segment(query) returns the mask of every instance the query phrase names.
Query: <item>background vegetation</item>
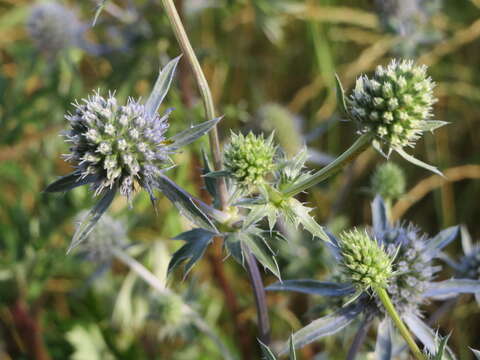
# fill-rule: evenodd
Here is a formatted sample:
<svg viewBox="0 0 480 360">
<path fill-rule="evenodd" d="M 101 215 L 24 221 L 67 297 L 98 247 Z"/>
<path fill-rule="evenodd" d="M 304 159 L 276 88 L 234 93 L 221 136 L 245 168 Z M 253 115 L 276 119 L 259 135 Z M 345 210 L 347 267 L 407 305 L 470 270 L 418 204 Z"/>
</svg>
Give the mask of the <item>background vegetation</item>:
<svg viewBox="0 0 480 360">
<path fill-rule="evenodd" d="M 119 98 L 147 96 L 162 64 L 181 53 L 158 0 L 112 0 L 100 16 L 96 27 L 91 27 L 96 5 L 94 1 L 66 1 L 62 4 L 72 8 L 84 25 L 80 43 L 55 53 L 35 46 L 25 27 L 33 2 L 25 0 L 0 0 L 0 359 L 220 359 L 215 345 L 138 279 L 120 262 L 101 264 L 88 262 L 78 253 L 65 256 L 78 213 L 92 205 L 93 199 L 84 187 L 57 197 L 41 193 L 47 184 L 71 169 L 59 156 L 67 150 L 58 133 L 67 126 L 63 116 L 74 100 L 84 97 L 93 89 L 115 89 Z M 480 128 L 479 124 L 480 84 L 480 1 L 444 0 L 439 11 L 402 37 L 391 26 L 384 27 L 387 14 L 379 12 L 373 1 L 308 0 L 302 1 L 274 0 L 181 0 L 177 2 L 212 89 L 219 113 L 226 115 L 219 128 L 224 140 L 232 129 L 276 132 L 277 139 L 288 151 L 295 152 L 304 141 L 322 162 L 346 149 L 355 137 L 355 125 L 342 121 L 336 113 L 334 75 L 335 71 L 349 90 L 357 76 L 398 55 L 405 55 L 430 66 L 430 74 L 437 83 L 435 117 L 452 123 L 421 141 L 414 153 L 445 171 L 446 179 L 431 174 L 396 157 L 392 158 L 407 172 L 407 192 L 392 208 L 394 218 L 412 220 L 430 235 L 449 225 L 465 223 L 475 240 L 480 237 L 478 217 L 480 190 Z M 256 342 L 256 313 L 247 279 L 241 267 L 211 250 L 184 282 L 179 272 L 164 280 L 212 325 L 234 352 L 250 359 L 258 358 Z M 117 197 L 109 213 L 125 222 L 134 255 L 163 279 L 170 256 L 181 244 L 170 239 L 190 227 L 161 196 L 155 213 L 146 194 L 139 194 L 130 209 L 125 201 Z M 369 149 L 339 175 L 311 191 L 307 199 L 314 208 L 318 222 L 338 231 L 349 226 L 370 223 L 370 178 L 376 165 L 385 160 Z M 323 255 L 322 244 L 301 233 L 294 233 L 289 244 L 279 244 L 279 260 L 284 278 L 323 278 L 330 260 Z M 274 341 L 283 341 L 308 318 L 307 310 L 314 307 L 317 315 L 327 311 L 322 300 L 297 294 L 272 293 L 268 295 Z M 462 297 L 455 309 L 441 318 L 437 324 L 444 335 L 454 329 L 449 343 L 461 359 L 473 358 L 467 347 L 479 348 L 480 314 L 478 306 L 470 297 Z M 166 104 L 175 108 L 170 125 L 171 133 L 203 120 L 201 103 L 188 66 L 182 62 Z M 175 157 L 178 166 L 168 174 L 191 192 L 207 199 L 200 177 L 201 149 L 206 147 L 206 137 Z M 348 329 L 345 335 L 325 339 L 300 351 L 299 358 L 310 359 L 328 352 L 331 359 L 343 359 L 352 337 Z M 454 257 L 461 254 L 459 241 L 446 250 Z M 366 350 L 373 350 L 373 337 L 367 341 Z M 442 304 L 431 303 L 429 314 Z M 275 280 L 265 273 L 265 284 Z"/>
</svg>

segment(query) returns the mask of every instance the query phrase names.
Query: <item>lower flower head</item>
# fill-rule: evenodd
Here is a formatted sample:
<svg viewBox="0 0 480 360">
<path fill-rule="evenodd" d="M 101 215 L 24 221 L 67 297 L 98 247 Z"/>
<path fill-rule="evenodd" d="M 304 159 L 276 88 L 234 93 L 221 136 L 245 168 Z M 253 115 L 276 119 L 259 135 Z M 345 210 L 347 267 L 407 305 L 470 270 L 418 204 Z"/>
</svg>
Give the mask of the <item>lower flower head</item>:
<svg viewBox="0 0 480 360">
<path fill-rule="evenodd" d="M 340 249 L 342 257 L 342 266 L 345 274 L 354 285 L 363 290 L 367 290 L 372 287 L 386 288 L 393 273 L 391 266 L 392 260 L 382 247 L 378 244 L 376 240 L 372 239 L 367 232 L 355 229 L 341 234 Z"/>
<path fill-rule="evenodd" d="M 73 161 L 83 178 L 92 176 L 94 189 L 98 193 L 115 186 L 119 187 L 121 194 L 129 198 L 133 192 L 137 183 L 143 186 L 147 186 L 166 164 L 169 159 L 168 153 L 164 148 L 164 134 L 168 127 L 167 119 L 168 113 L 162 117 L 147 112 L 145 106 L 130 98 L 125 106 L 119 105 L 115 97 L 111 93 L 106 99 L 97 92 L 81 103 L 77 103 L 75 113 L 65 116 L 70 122 L 71 130 L 66 133 L 66 140 L 71 143 L 71 153 L 66 156 L 67 160 Z"/>
<path fill-rule="evenodd" d="M 241 186 L 249 186 L 258 185 L 264 182 L 267 175 L 273 171 L 275 167 L 274 160 L 276 149 L 273 143 L 273 135 L 267 139 L 263 139 L 263 135 L 257 136 L 250 132 L 247 136 L 240 134 L 232 134 L 230 143 L 226 147 L 224 153 L 224 165 L 226 170 L 233 179 Z"/>
</svg>

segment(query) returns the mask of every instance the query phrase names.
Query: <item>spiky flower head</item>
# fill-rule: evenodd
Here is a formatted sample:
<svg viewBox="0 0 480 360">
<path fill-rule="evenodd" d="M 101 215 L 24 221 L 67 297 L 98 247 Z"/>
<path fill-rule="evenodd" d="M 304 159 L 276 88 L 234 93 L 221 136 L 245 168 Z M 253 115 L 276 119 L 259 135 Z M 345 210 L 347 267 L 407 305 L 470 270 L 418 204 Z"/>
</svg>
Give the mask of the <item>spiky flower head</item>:
<svg viewBox="0 0 480 360">
<path fill-rule="evenodd" d="M 186 315 L 184 301 L 181 296 L 173 293 L 165 294 L 157 298 L 158 303 L 157 310 L 157 314 L 162 325 L 158 333 L 161 338 L 167 338 L 179 335 L 184 327 L 190 323 L 190 317 Z"/>
<path fill-rule="evenodd" d="M 387 228 L 380 232 L 375 233 L 378 239 L 379 239 L 389 254 L 397 253 L 391 265 L 394 273 L 390 280 L 387 290 L 396 309 L 401 312 L 410 311 L 417 311 L 419 306 L 425 301 L 423 294 L 436 274 L 442 267 L 433 265 L 432 256 L 427 253 L 427 243 L 429 239 L 425 234 L 422 234 L 418 228 L 412 224 L 400 225 Z M 377 308 L 383 311 L 383 307 L 377 300 Z"/>
<path fill-rule="evenodd" d="M 266 176 L 275 169 L 274 159 L 276 148 L 273 143 L 273 133 L 268 139 L 264 139 L 263 135 L 256 136 L 251 132 L 247 135 L 232 133 L 230 142 L 226 147 L 224 153 L 224 165 L 226 170 L 233 179 L 241 186 L 252 186 L 261 184 L 266 180 Z"/>
<path fill-rule="evenodd" d="M 29 33 L 39 50 L 45 53 L 52 55 L 65 48 L 76 45 L 81 29 L 81 24 L 73 11 L 56 2 L 42 2 L 32 7 L 30 15 L 27 21 L 27 28 Z"/>
<path fill-rule="evenodd" d="M 391 266 L 392 260 L 382 247 L 375 239 L 371 238 L 367 232 L 355 229 L 351 231 L 345 232 L 341 235 L 340 250 L 342 257 L 342 265 L 344 273 L 350 280 L 354 284 L 360 289 L 367 290 L 372 287 L 377 288 L 386 288 L 393 273 Z"/>
<path fill-rule="evenodd" d="M 149 190 L 154 177 L 169 163 L 168 151 L 164 149 L 165 141 L 164 134 L 168 127 L 168 118 L 169 112 L 160 117 L 157 113 L 149 113 L 144 105 L 135 100 L 130 98 L 125 105 L 120 105 L 112 93 L 106 98 L 95 92 L 81 103 L 76 103 L 74 112 L 66 116 L 70 123 L 71 129 L 65 135 L 67 141 L 71 143 L 70 149 L 71 153 L 66 156 L 67 160 L 74 162 L 82 178 L 89 178 L 93 180 L 92 185 L 96 193 L 100 193 L 115 186 L 119 188 L 121 194 L 129 198 L 134 191 L 136 182 Z"/>
<path fill-rule="evenodd" d="M 390 162 L 386 162 L 377 167 L 371 179 L 371 189 L 374 194 L 379 194 L 384 200 L 395 200 L 404 194 L 406 185 L 405 175 L 402 169 L 394 163 Z"/>
<path fill-rule="evenodd" d="M 400 149 L 406 146 L 413 146 L 420 137 L 423 131 L 434 129 L 428 121 L 431 117 L 432 106 L 436 100 L 433 94 L 434 83 L 427 75 L 427 66 L 415 66 L 413 61 L 403 60 L 392 60 L 387 67 L 378 66 L 373 77 L 362 76 L 358 78 L 353 93 L 350 97 L 351 114 L 358 121 L 360 133 L 370 133 L 374 135 L 378 144 L 385 144 L 391 149 Z"/>
<path fill-rule="evenodd" d="M 124 248 L 127 244 L 127 231 L 125 225 L 122 221 L 117 220 L 106 214 L 99 220 L 99 221 L 96 227 L 95 226 L 86 239 L 81 245 L 81 250 L 86 256 L 87 260 L 98 263 L 104 263 L 110 261 L 113 255 L 112 252 L 115 248 Z M 87 212 L 82 212 L 78 217 L 79 223 L 87 214 Z"/>
</svg>

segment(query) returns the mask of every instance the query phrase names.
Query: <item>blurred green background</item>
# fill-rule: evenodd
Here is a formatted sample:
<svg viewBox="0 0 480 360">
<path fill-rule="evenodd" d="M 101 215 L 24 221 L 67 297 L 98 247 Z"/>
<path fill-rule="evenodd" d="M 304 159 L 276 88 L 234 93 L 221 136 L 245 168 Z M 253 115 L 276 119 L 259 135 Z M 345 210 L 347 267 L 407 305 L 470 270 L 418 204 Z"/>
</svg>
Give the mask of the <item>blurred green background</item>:
<svg viewBox="0 0 480 360">
<path fill-rule="evenodd" d="M 45 185 L 71 169 L 59 156 L 68 150 L 59 133 L 66 127 L 65 112 L 72 110 L 71 102 L 87 96 L 93 89 L 115 90 L 119 99 L 147 97 L 160 67 L 180 52 L 159 0 L 110 0 L 92 29 L 96 3 L 88 0 L 60 2 L 74 12 L 80 21 L 76 41 L 58 51 L 38 47 L 26 27 L 34 2 L 23 0 L 0 0 L 0 359 L 221 359 L 213 343 L 184 319 L 171 319 L 165 305 L 121 263 L 99 264 L 86 261 L 78 254 L 65 255 L 78 213 L 90 207 L 95 199 L 82 187 L 63 195 L 43 195 Z M 224 141 L 231 130 L 276 131 L 277 140 L 290 153 L 295 153 L 305 141 L 317 160 L 313 167 L 340 153 L 355 140 L 355 126 L 338 118 L 335 101 L 334 73 L 338 73 L 346 89 L 351 89 L 357 76 L 394 57 L 408 57 L 430 66 L 430 74 L 437 83 L 435 118 L 451 123 L 432 135 L 426 135 L 414 150 L 415 155 L 441 168 L 447 176 L 444 180 L 393 156 L 407 174 L 407 193 L 393 206 L 393 217 L 413 221 L 430 235 L 451 224 L 466 224 L 475 240 L 479 238 L 480 158 L 480 71 L 480 0 L 405 1 L 404 6 L 418 6 L 401 15 L 370 1 L 309 0 L 176 0 L 210 85 L 219 114 L 226 114 L 219 127 Z M 235 353 L 247 359 L 260 358 L 256 350 L 256 314 L 247 278 L 241 266 L 229 260 L 219 264 L 218 255 L 208 254 L 183 282 L 180 273 L 169 277 L 168 284 L 206 318 Z M 189 227 L 165 199 L 160 196 L 157 215 L 144 193 L 136 197 L 130 210 L 124 199 L 116 199 L 109 214 L 125 222 L 135 257 L 162 277 L 171 254 L 180 245 L 171 238 Z M 349 226 L 370 223 L 368 183 L 373 169 L 385 160 L 370 149 L 337 176 L 311 191 L 306 199 L 314 206 L 318 221 L 337 231 Z M 320 245 L 301 233 L 291 234 L 292 243 L 279 245 L 279 261 L 284 278 L 303 277 L 325 278 L 329 262 Z M 477 304 L 466 296 L 439 324 L 442 335 L 453 331 L 450 343 L 461 359 L 473 358 L 467 347 L 479 348 L 480 314 Z M 203 120 L 203 109 L 188 65 L 183 60 L 165 105 L 173 108 L 169 134 Z M 323 313 L 322 301 L 295 294 L 274 293 L 268 295 L 274 341 L 283 341 L 308 318 L 305 314 L 313 305 Z M 178 166 L 168 174 L 196 195 L 206 196 L 200 177 L 201 149 L 207 147 L 206 137 L 175 157 Z M 352 335 L 348 329 L 346 335 L 328 338 L 298 352 L 301 359 L 314 359 L 314 354 L 325 353 L 332 359 L 343 359 Z M 374 336 L 367 343 L 360 358 L 370 359 Z M 452 256 L 461 256 L 459 241 L 447 249 Z M 234 322 L 245 330 L 240 334 L 235 331 Z M 433 303 L 427 309 L 431 312 L 441 304 Z M 275 280 L 266 274 L 266 284 Z"/>
</svg>

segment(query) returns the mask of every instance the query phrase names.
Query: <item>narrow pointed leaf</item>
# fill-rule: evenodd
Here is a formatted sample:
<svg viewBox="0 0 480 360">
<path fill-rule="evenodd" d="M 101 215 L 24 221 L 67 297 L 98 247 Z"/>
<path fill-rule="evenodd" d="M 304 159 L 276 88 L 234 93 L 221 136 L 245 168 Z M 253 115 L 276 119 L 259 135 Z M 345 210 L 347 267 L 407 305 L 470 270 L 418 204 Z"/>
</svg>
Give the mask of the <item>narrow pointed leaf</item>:
<svg viewBox="0 0 480 360">
<path fill-rule="evenodd" d="M 241 244 L 241 240 L 236 233 L 231 233 L 225 237 L 224 243 L 225 247 L 230 255 L 233 256 L 236 261 L 242 265 L 244 264 L 244 259 Z"/>
<path fill-rule="evenodd" d="M 433 131 L 450 123 L 447 122 L 438 120 L 427 120 L 429 121 L 424 121 L 420 123 L 419 128 L 420 130 L 425 131 Z"/>
<path fill-rule="evenodd" d="M 293 334 L 293 339 L 294 347 L 297 349 L 309 344 L 323 337 L 335 334 L 347 326 L 364 310 L 364 306 L 359 303 L 355 303 L 342 308 L 334 313 L 313 321 L 309 324 Z M 289 346 L 285 346 L 281 354 L 287 353 L 289 349 Z"/>
<path fill-rule="evenodd" d="M 267 214 L 268 204 L 252 206 L 251 205 L 250 210 L 250 211 L 247 216 L 242 225 L 242 229 L 246 229 L 262 220 Z"/>
<path fill-rule="evenodd" d="M 280 271 L 274 254 L 270 248 L 267 245 L 263 238 L 259 236 L 246 233 L 238 233 L 241 240 L 242 248 L 244 252 L 250 250 L 258 261 L 266 268 L 272 272 L 278 279 L 281 279 Z M 243 248 L 246 246 L 248 249 Z"/>
<path fill-rule="evenodd" d="M 161 175 L 156 180 L 156 185 L 161 192 L 176 206 L 180 213 L 194 224 L 200 227 L 214 232 L 218 232 L 212 221 L 199 207 L 194 201 L 194 197 L 180 187 L 171 180 L 165 176 Z"/>
<path fill-rule="evenodd" d="M 339 78 L 338 74 L 335 74 L 336 93 L 337 101 L 337 105 L 342 115 L 348 117 L 346 118 L 350 118 L 349 112 L 348 111 L 346 102 L 345 97 L 345 93 L 343 87 Z"/>
<path fill-rule="evenodd" d="M 479 360 L 480 360 L 480 351 L 478 350 L 476 350 L 472 348 L 469 349 L 473 352 L 473 355 L 474 353 L 476 359 Z"/>
<path fill-rule="evenodd" d="M 376 195 L 374 200 L 371 205 L 372 217 L 373 229 L 375 234 L 380 234 L 384 231 L 388 229 L 388 221 L 387 212 L 384 201 L 380 195 Z"/>
<path fill-rule="evenodd" d="M 442 172 L 437 169 L 437 168 L 422 161 L 405 152 L 402 148 L 395 148 L 395 151 L 402 157 L 407 161 L 417 166 L 421 167 L 438 175 L 443 177 L 444 176 Z"/>
<path fill-rule="evenodd" d="M 423 252 L 425 254 L 431 259 L 437 257 L 441 250 L 456 238 L 459 232 L 459 226 L 453 226 L 439 232 L 436 236 L 428 240 L 424 249 Z"/>
<path fill-rule="evenodd" d="M 173 151 L 177 150 L 180 148 L 193 142 L 210 131 L 223 117 L 219 117 L 212 120 L 206 121 L 199 124 L 191 127 L 181 132 L 169 139 L 172 143 L 166 147 L 168 150 Z"/>
<path fill-rule="evenodd" d="M 265 289 L 269 291 L 288 291 L 297 292 L 314 295 L 329 296 L 344 296 L 352 294 L 355 292 L 355 288 L 350 284 L 345 284 L 330 282 L 326 282 L 307 279 L 300 279 L 296 280 L 288 280 L 270 285 Z"/>
<path fill-rule="evenodd" d="M 404 314 L 403 313 L 402 318 L 408 327 L 411 331 L 423 344 L 427 348 L 430 353 L 434 354 L 438 348 L 439 343 L 435 332 L 416 315 L 410 312 L 408 312 Z M 455 357 L 450 349 L 447 346 L 447 359 L 455 359 Z"/>
<path fill-rule="evenodd" d="M 202 155 L 204 166 L 202 170 L 202 173 L 205 184 L 206 189 L 213 198 L 217 201 L 217 183 L 215 179 L 210 178 L 205 175 L 211 172 L 212 172 L 212 168 L 205 150 L 202 149 Z"/>
<path fill-rule="evenodd" d="M 473 245 L 472 238 L 466 226 L 464 225 L 463 225 L 460 227 L 461 231 L 461 242 L 463 251 L 465 255 L 467 255 L 471 254 L 473 249 Z"/>
<path fill-rule="evenodd" d="M 85 185 L 94 182 L 96 177 L 92 175 L 81 178 L 81 174 L 77 172 L 73 172 L 58 179 L 49 185 L 45 188 L 44 192 L 50 193 L 59 192 L 65 192 L 75 188 L 79 186 Z"/>
<path fill-rule="evenodd" d="M 464 293 L 472 293 L 470 294 L 480 293 L 480 280 L 464 279 L 450 279 L 445 281 L 433 282 L 428 284 L 427 288 L 423 294 L 424 297 L 432 297 L 438 300 L 445 299 L 457 296 Z"/>
<path fill-rule="evenodd" d="M 392 325 L 390 319 L 386 316 L 380 323 L 377 332 L 377 336 L 375 348 L 375 360 L 392 360 L 393 351 L 392 330 Z"/>
<path fill-rule="evenodd" d="M 92 22 L 92 26 L 93 28 L 96 24 L 101 13 L 106 5 L 106 4 L 108 0 L 101 0 L 99 4 L 98 4 L 96 8 L 97 8 L 95 13 L 94 18 Z"/>
<path fill-rule="evenodd" d="M 262 351 L 263 356 L 262 359 L 267 360 L 277 360 L 277 359 L 269 347 L 265 344 L 262 341 L 258 340 L 259 343 Z"/>
<path fill-rule="evenodd" d="M 203 255 L 206 249 L 213 239 L 218 234 L 199 228 L 182 233 L 175 238 L 175 240 L 183 240 L 187 243 L 174 253 L 168 267 L 168 271 L 169 273 L 179 266 L 182 262 L 187 261 L 184 267 L 184 276 L 185 278 L 195 264 Z"/>
<path fill-rule="evenodd" d="M 442 360 L 444 359 L 444 355 L 446 355 L 447 345 L 449 339 L 451 335 L 451 333 L 446 336 L 442 338 L 441 337 L 440 343 L 436 352 L 433 358 L 433 360 Z"/>
<path fill-rule="evenodd" d="M 77 228 L 70 245 L 67 251 L 67 254 L 73 249 L 78 246 L 81 242 L 85 240 L 93 229 L 101 217 L 110 206 L 115 196 L 117 190 L 116 186 L 106 192 L 100 200 L 81 222 Z"/>
<path fill-rule="evenodd" d="M 229 172 L 225 170 L 220 170 L 218 171 L 212 171 L 203 175 L 204 177 L 209 178 L 215 178 L 226 177 L 230 175 L 230 172 Z"/>
<path fill-rule="evenodd" d="M 330 242 L 330 239 L 323 228 L 323 227 L 318 224 L 310 214 L 309 216 L 310 209 L 301 204 L 299 201 L 292 197 L 289 201 L 289 206 L 292 212 L 295 214 L 299 221 L 304 227 L 308 231 L 314 236 L 315 236 L 326 242 Z"/>
<path fill-rule="evenodd" d="M 297 357 L 296 356 L 295 348 L 293 340 L 293 335 L 291 335 L 289 339 L 289 355 L 290 359 L 288 360 L 296 360 Z"/>
<path fill-rule="evenodd" d="M 151 116 L 157 112 L 159 107 L 163 101 L 169 89 L 178 63 L 182 55 L 180 55 L 167 63 L 164 68 L 160 70 L 159 76 L 158 76 L 152 91 L 145 105 L 147 113 Z"/>
</svg>

